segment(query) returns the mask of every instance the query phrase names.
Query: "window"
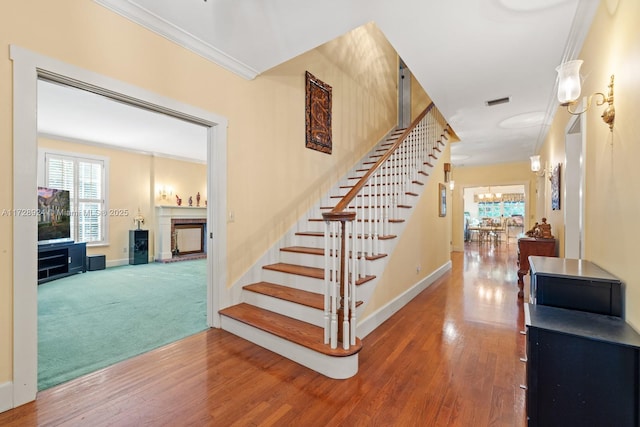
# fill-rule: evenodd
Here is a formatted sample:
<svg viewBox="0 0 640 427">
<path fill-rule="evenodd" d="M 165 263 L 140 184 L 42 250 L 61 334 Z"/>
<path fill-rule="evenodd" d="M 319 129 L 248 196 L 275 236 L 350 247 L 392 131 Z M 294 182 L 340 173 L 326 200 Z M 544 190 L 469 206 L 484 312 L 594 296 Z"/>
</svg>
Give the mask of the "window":
<svg viewBox="0 0 640 427">
<path fill-rule="evenodd" d="M 44 152 L 44 185 L 48 187 L 66 190 L 70 190 L 71 206 L 71 226 L 72 238 L 77 242 L 85 242 L 89 244 L 106 243 L 107 211 L 105 194 L 106 190 L 108 160 L 104 158 L 49 152 Z"/>
</svg>

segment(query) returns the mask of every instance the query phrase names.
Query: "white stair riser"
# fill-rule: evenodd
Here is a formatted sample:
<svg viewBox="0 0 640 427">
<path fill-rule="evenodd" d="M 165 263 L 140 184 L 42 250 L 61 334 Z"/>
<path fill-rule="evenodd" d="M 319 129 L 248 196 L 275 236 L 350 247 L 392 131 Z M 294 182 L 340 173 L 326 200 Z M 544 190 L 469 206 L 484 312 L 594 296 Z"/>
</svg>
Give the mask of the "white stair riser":
<svg viewBox="0 0 640 427">
<path fill-rule="evenodd" d="M 324 268 L 324 256 L 318 255 L 300 253 L 296 252 L 282 251 L 281 250 L 279 260 L 283 263 L 292 264 L 310 267 L 320 268 Z"/>
<path fill-rule="evenodd" d="M 300 246 L 311 247 L 324 247 L 324 237 L 318 236 L 314 236 L 296 235 L 296 245 Z M 378 253 L 382 253 L 386 254 L 389 252 L 385 250 L 386 246 L 386 240 L 378 240 Z M 370 243 L 369 239 L 365 239 L 365 248 L 368 253 L 369 247 Z M 361 247 L 361 239 L 358 239 L 357 246 L 358 252 Z"/>
<path fill-rule="evenodd" d="M 290 287 L 296 289 L 323 294 L 324 280 L 294 274 L 290 274 L 266 269 L 263 269 L 262 276 L 264 281 Z"/>
<path fill-rule="evenodd" d="M 246 303 L 271 311 L 286 315 L 291 318 L 312 324 L 319 327 L 323 327 L 324 323 L 324 311 L 320 310 L 266 295 L 246 290 L 243 290 L 243 299 Z"/>
<path fill-rule="evenodd" d="M 330 378 L 339 379 L 345 379 L 354 376 L 358 370 L 358 353 L 351 356 L 341 357 L 333 357 L 322 354 L 253 327 L 225 316 L 221 316 L 221 328 L 295 362 L 299 364 L 322 374 Z"/>
</svg>

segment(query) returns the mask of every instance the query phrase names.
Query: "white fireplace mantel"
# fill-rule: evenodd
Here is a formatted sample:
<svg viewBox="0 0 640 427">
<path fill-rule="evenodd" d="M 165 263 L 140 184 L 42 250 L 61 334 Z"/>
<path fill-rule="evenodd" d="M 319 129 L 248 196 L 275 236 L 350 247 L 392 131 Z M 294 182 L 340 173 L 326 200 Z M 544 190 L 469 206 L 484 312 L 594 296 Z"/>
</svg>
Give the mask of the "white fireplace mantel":
<svg viewBox="0 0 640 427">
<path fill-rule="evenodd" d="M 172 258 L 171 237 L 171 219 L 189 219 L 202 218 L 206 220 L 207 216 L 207 207 L 181 206 L 156 206 L 156 225 L 155 252 L 155 258 L 158 262 Z"/>
</svg>

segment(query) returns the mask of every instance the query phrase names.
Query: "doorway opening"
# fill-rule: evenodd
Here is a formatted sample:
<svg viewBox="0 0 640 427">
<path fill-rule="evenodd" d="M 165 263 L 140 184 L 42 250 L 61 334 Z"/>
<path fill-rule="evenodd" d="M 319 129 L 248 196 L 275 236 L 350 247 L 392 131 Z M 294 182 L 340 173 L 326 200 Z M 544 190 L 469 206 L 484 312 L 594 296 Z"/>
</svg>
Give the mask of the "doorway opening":
<svg viewBox="0 0 640 427">
<path fill-rule="evenodd" d="M 209 208 L 207 212 L 208 233 L 207 238 L 207 299 L 207 325 L 219 327 L 220 323 L 218 312 L 222 299 L 228 298 L 225 293 L 226 275 L 226 225 L 224 221 L 226 208 L 226 118 L 105 76 L 64 63 L 12 45 L 10 49 L 10 57 L 13 62 L 14 125 L 13 150 L 14 178 L 13 183 L 13 206 L 17 208 L 33 209 L 37 208 L 37 169 L 28 165 L 37 165 L 37 82 L 40 77 L 90 91 L 138 106 L 205 126 L 207 130 L 207 196 Z M 37 246 L 37 224 L 34 215 L 13 218 L 13 296 L 13 381 L 12 385 L 13 405 L 18 406 L 35 399 L 37 391 Z"/>
<path fill-rule="evenodd" d="M 84 245 L 88 257 L 101 257 L 107 270 L 77 269 L 86 273 L 38 284 L 38 389 L 43 390 L 201 331 L 207 328 L 205 250 L 206 206 L 198 209 L 199 234 L 181 240 L 182 256 L 178 259 L 193 261 L 191 267 L 154 265 L 159 234 L 157 206 L 176 202 L 171 199 L 162 199 L 155 189 L 168 182 L 182 191 L 189 187 L 193 195 L 206 192 L 207 166 L 207 127 L 148 110 L 83 89 L 40 78 L 38 82 L 38 187 L 67 191 L 71 194 L 69 213 L 71 226 L 69 236 L 75 246 Z M 41 249 L 47 251 L 59 243 L 48 241 L 39 243 L 39 269 L 42 258 Z M 142 218 L 136 231 L 133 218 Z"/>
<path fill-rule="evenodd" d="M 463 189 L 464 228 L 463 233 L 465 243 L 475 242 L 480 243 L 492 243 L 497 246 L 502 243 L 509 245 L 517 241 L 518 236 L 523 233 L 527 209 L 527 201 L 526 186 L 522 184 L 508 185 L 467 187 Z"/>
</svg>

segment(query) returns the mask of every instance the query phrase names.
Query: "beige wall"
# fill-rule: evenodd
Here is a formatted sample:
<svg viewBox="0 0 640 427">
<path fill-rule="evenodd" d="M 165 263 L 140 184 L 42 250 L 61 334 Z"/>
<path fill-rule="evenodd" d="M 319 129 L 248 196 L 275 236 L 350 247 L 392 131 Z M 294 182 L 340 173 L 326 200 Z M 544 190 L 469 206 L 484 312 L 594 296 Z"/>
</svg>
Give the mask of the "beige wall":
<svg viewBox="0 0 640 427">
<path fill-rule="evenodd" d="M 526 162 L 499 164 L 489 166 L 467 167 L 454 167 L 452 171 L 452 178 L 455 182 L 455 187 L 452 196 L 452 231 L 453 251 L 464 251 L 464 212 L 463 189 L 470 187 L 505 185 L 521 184 L 525 185 L 525 192 L 527 196 L 527 217 L 525 221 L 525 228 L 540 219 L 535 217 L 536 209 L 536 188 L 537 180 L 535 176 L 530 170 L 530 163 Z M 556 226 L 551 221 L 552 231 L 556 235 Z"/>
<path fill-rule="evenodd" d="M 640 3 L 636 0 L 610 0 L 601 2 L 588 36 L 578 57 L 585 61 L 580 72 L 584 77 L 582 96 L 597 92 L 606 92 L 611 74 L 615 74 L 615 99 L 616 117 L 614 129 L 612 133 L 600 117 L 604 108 L 594 106 L 585 114 L 587 131 L 585 163 L 586 170 L 585 225 L 585 258 L 597 264 L 618 277 L 625 283 L 626 320 L 640 332 L 640 271 L 637 267 L 638 229 L 638 220 L 640 209 L 640 198 L 635 190 L 640 184 L 640 168 L 636 165 L 640 154 L 639 138 L 640 132 L 640 104 L 640 32 L 637 27 L 640 20 Z M 540 153 L 543 160 L 555 163 L 564 161 L 564 132 L 569 119 L 569 113 L 559 108 L 548 136 Z"/>
<path fill-rule="evenodd" d="M 251 81 L 245 80 L 88 0 L 61 0 L 54 2 L 9 0 L 0 4 L 0 45 L 4 54 L 0 60 L 0 195 L 6 209 L 11 209 L 13 181 L 12 148 L 12 63 L 9 57 L 9 45 L 13 44 L 66 63 L 104 75 L 222 116 L 228 120 L 227 161 L 227 204 L 236 220 L 227 227 L 227 282 L 233 283 L 340 177 L 381 137 L 394 126 L 397 115 L 396 83 L 397 79 L 397 55 L 375 26 L 370 24 L 272 69 Z M 327 155 L 304 148 L 304 74 L 307 70 L 333 87 L 333 155 Z M 12 332 L 13 242 L 11 217 L 0 217 L 0 326 L 0 384 L 12 378 Z M 140 170 L 136 190 L 115 198 L 111 202 L 150 212 L 153 201 L 143 196 L 155 186 L 148 176 Z M 171 179 L 161 159 L 132 159 L 125 160 L 131 165 L 144 161 L 155 171 L 158 184 Z M 187 195 L 203 190 L 202 186 L 181 188 L 175 183 L 175 190 Z M 121 249 L 123 241 L 114 236 L 113 247 Z M 123 177 L 114 187 L 130 182 Z M 123 222 L 117 227 L 128 228 Z"/>
<path fill-rule="evenodd" d="M 87 246 L 87 254 L 104 254 L 108 264 L 116 264 L 128 260 L 128 230 L 135 228 L 133 219 L 139 211 L 146 220 L 142 228 L 149 230 L 150 261 L 154 255 L 155 227 L 155 206 L 162 205 L 176 206 L 175 194 L 179 194 L 183 201 L 183 206 L 187 206 L 189 196 L 193 196 L 193 203 L 195 207 L 197 193 L 206 194 L 206 165 L 204 164 L 153 156 L 98 146 L 40 138 L 38 145 L 40 149 L 50 149 L 66 152 L 102 156 L 109 160 L 109 170 L 108 195 L 109 209 L 120 212 L 127 211 L 126 215 L 109 215 L 108 246 Z M 174 190 L 174 196 L 167 200 L 159 198 L 158 189 L 161 184 L 171 186 Z M 200 201 L 204 207 L 204 196 Z"/>
</svg>

